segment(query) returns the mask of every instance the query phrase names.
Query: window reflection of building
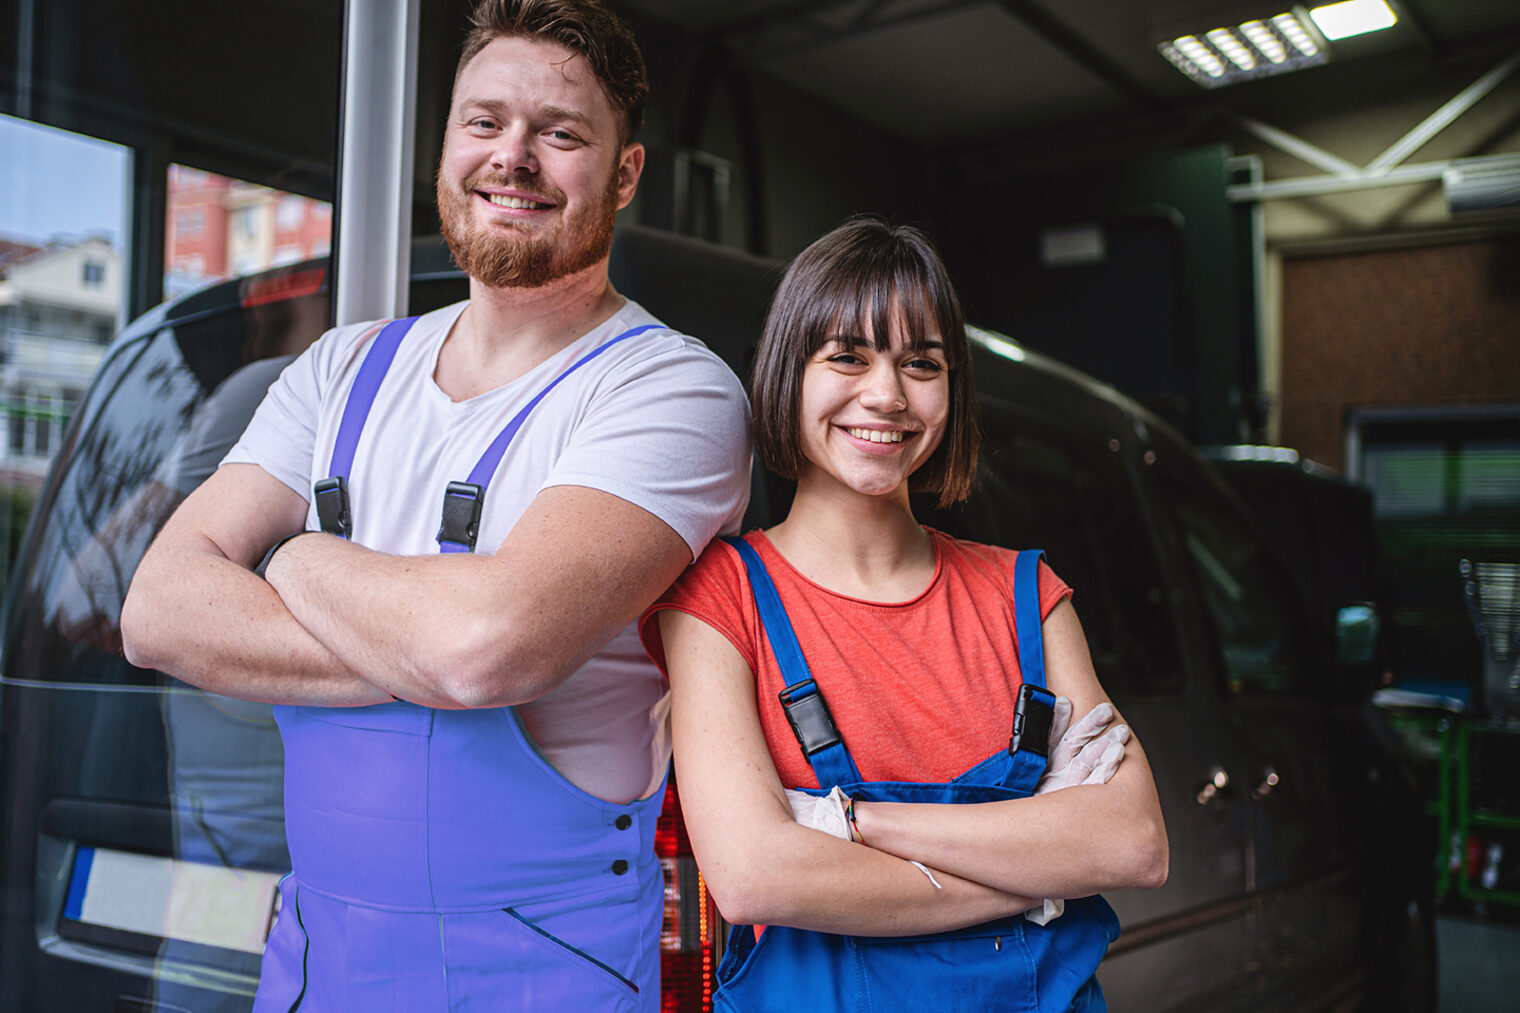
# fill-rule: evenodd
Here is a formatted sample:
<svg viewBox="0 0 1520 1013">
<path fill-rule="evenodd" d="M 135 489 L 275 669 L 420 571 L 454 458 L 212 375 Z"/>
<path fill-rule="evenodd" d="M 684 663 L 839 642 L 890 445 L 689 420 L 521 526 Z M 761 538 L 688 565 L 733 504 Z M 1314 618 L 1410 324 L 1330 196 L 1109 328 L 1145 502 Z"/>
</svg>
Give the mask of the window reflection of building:
<svg viewBox="0 0 1520 1013">
<path fill-rule="evenodd" d="M 77 240 L 38 246 L 6 240 L 0 253 L 0 413 L 5 433 L 4 471 L 7 478 L 35 486 L 40 480 L 82 391 L 94 371 L 118 320 L 122 288 L 121 261 L 112 243 L 99 235 Z"/>
<path fill-rule="evenodd" d="M 175 226 L 168 231 L 165 282 L 166 296 L 177 296 L 214 280 L 251 273 L 330 252 L 331 208 L 325 202 L 174 164 L 169 174 L 169 221 Z"/>
<path fill-rule="evenodd" d="M 102 387 L 113 393 L 96 403 L 66 472 L 77 477 L 58 494 L 69 543 L 62 565 L 52 568 L 45 593 L 24 595 L 48 616 L 46 625 L 67 658 L 91 658 L 51 665 L 61 681 L 77 670 L 104 671 L 107 664 L 121 665 L 118 628 L 121 602 L 140 557 L 174 507 L 214 471 L 282 367 L 324 329 L 328 310 L 318 271 L 264 276 L 242 286 L 239 321 L 223 313 L 168 323 L 148 340 L 122 346 L 104 366 Z M 195 903 L 290 870 L 283 832 L 283 752 L 269 705 L 243 702 L 200 691 L 160 673 L 134 670 L 112 674 L 159 690 L 152 734 L 162 731 L 168 805 L 171 857 L 203 876 L 216 869 L 216 887 L 199 890 Z M 257 975 L 257 952 L 212 947 L 167 933 L 157 950 L 150 1005 L 155 1010 L 193 1010 L 197 1013 L 247 1013 L 252 999 L 236 991 L 208 990 L 198 977 L 211 972 Z M 196 932 L 252 932 L 261 943 L 263 922 L 245 922 L 245 909 L 210 905 Z M 111 727 L 123 726 L 121 713 L 138 705 L 136 695 L 92 693 L 88 707 L 113 710 Z M 92 739 L 82 767 L 92 772 L 117 755 L 110 742 Z M 120 459 L 123 444 L 134 448 L 130 461 Z"/>
</svg>

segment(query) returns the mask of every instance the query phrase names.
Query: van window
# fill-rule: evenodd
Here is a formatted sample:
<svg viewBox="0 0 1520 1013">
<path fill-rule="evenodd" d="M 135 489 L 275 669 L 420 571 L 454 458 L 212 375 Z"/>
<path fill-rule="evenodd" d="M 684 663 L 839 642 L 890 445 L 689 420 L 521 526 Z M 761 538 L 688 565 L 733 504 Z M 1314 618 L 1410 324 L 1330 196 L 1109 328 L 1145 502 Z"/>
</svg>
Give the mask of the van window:
<svg viewBox="0 0 1520 1013">
<path fill-rule="evenodd" d="M 171 511 L 214 471 L 282 367 L 323 329 L 328 302 L 310 269 L 206 291 L 198 309 L 181 304 L 175 317 L 129 330 L 110 350 L 80 410 L 78 423 L 50 478 L 9 605 L 4 682 L 55 690 L 18 697 L 36 765 L 8 785 L 6 791 L 42 800 L 34 821 L 15 828 L 39 856 L 34 916 L 43 949 L 69 948 L 72 959 L 154 976 L 152 1008 L 203 1009 L 206 989 L 226 994 L 218 1010 L 246 1009 L 256 977 L 275 883 L 289 866 L 282 821 L 282 753 L 270 706 L 221 698 L 128 663 L 121 655 L 119 621 L 122 601 L 139 560 Z M 261 301 L 266 289 L 292 297 Z M 176 861 L 194 872 L 178 878 Z"/>
<path fill-rule="evenodd" d="M 1106 435 L 1056 426 L 1029 417 L 996 397 L 983 396 L 983 449 L 979 491 L 969 505 L 954 516 L 965 536 L 1012 548 L 1044 548 L 1049 565 L 1074 589 L 1073 602 L 1083 623 L 1098 676 L 1109 693 L 1155 693 L 1181 690 L 1183 678 L 1154 546 L 1138 505 L 1137 491 Z"/>
<path fill-rule="evenodd" d="M 1193 570 L 1215 635 L 1228 687 L 1232 693 L 1305 693 L 1311 665 L 1311 647 L 1306 638 L 1309 627 L 1290 577 L 1223 492 L 1210 486 L 1203 474 L 1184 467 L 1180 453 L 1161 450 L 1158 471 L 1178 525 L 1178 533 Z"/>
</svg>

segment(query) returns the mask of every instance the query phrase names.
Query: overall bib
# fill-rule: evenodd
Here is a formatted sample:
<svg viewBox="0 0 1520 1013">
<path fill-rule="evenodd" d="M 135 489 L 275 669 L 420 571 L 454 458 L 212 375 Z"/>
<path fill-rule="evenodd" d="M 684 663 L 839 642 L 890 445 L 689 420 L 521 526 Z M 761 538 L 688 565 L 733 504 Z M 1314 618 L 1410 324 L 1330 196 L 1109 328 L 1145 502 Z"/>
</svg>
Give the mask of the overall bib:
<svg viewBox="0 0 1520 1013">
<path fill-rule="evenodd" d="M 354 1013 L 517 1010 L 648 1011 L 658 1009 L 663 873 L 652 846 L 664 790 L 625 805 L 602 801 L 570 783 L 537 752 L 515 709 L 437 710 L 401 701 L 362 708 L 275 707 L 284 744 L 286 829 L 293 871 L 281 884 L 281 909 L 265 950 L 255 1011 L 259 1013 L 350 1011 Z M 368 409 L 411 319 L 389 323 L 373 341 L 345 405 L 328 478 L 316 484 L 317 508 L 324 529 L 345 537 L 352 532 L 346 479 Z M 641 326 L 599 345 L 544 388 L 502 431 L 465 483 L 450 483 L 444 497 L 440 551 L 472 551 L 486 487 L 509 442 L 531 409 L 558 381 L 615 342 L 650 328 Z"/>
<path fill-rule="evenodd" d="M 752 926 L 735 926 L 719 969 L 715 1008 L 726 1012 L 770 1010 L 796 1012 L 947 1010 L 1103 1013 L 1107 1009 L 1094 971 L 1119 931 L 1119 921 L 1107 903 L 1097 895 L 1068 901 L 1063 914 L 1043 927 L 1018 915 L 948 932 L 908 937 L 856 937 L 769 925 L 757 941 Z M 1043 646 L 1037 582 L 1038 551 L 1020 552 L 1015 561 L 1015 617 L 1023 683 L 1011 744 L 947 783 L 863 781 L 808 668 L 776 590 L 756 550 L 740 538 L 726 539 L 743 558 L 765 632 L 787 685 L 779 698 L 821 787 L 802 791 L 823 795 L 836 785 L 855 800 L 956 804 L 1029 797 L 1045 770 L 1052 695 L 1044 687 Z"/>
</svg>

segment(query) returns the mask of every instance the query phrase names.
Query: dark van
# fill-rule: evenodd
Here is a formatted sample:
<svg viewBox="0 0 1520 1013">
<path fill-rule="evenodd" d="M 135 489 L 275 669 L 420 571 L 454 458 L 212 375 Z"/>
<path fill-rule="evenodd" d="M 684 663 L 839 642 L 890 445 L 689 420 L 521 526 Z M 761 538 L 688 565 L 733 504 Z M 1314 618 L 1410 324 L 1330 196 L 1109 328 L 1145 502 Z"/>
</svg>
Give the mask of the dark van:
<svg viewBox="0 0 1520 1013">
<path fill-rule="evenodd" d="M 1329 640 L 1309 618 L 1293 581 L 1207 460 L 1132 400 L 989 331 L 973 330 L 986 450 L 978 496 L 953 512 L 922 510 L 926 522 L 967 538 L 1046 550 L 1052 566 L 1073 586 L 1100 677 L 1148 748 L 1171 839 L 1172 871 L 1165 889 L 1110 896 L 1126 928 L 1099 973 L 1114 1010 L 1432 1010 L 1435 998 L 1432 841 L 1404 772 L 1363 704 L 1368 686 L 1347 689 Z M 0 1013 L 128 1013 L 248 1010 L 280 877 L 288 868 L 281 814 L 281 748 L 268 709 L 215 696 L 123 660 L 116 620 L 140 555 L 174 506 L 213 470 L 282 364 L 319 334 L 328 309 L 326 263 L 311 262 L 211 287 L 149 312 L 113 341 L 45 484 L 6 599 L 0 679 Z M 650 230 L 620 228 L 613 251 L 613 283 L 671 324 L 701 336 L 743 376 L 778 272 L 769 262 Z M 663 941 L 667 1010 L 706 1009 L 722 939 L 671 799 L 657 842 L 668 877 Z M 438 246 L 418 245 L 410 305 L 419 312 L 465 297 L 465 283 Z M 776 477 L 757 471 L 748 524 L 780 518 L 790 491 Z"/>
</svg>

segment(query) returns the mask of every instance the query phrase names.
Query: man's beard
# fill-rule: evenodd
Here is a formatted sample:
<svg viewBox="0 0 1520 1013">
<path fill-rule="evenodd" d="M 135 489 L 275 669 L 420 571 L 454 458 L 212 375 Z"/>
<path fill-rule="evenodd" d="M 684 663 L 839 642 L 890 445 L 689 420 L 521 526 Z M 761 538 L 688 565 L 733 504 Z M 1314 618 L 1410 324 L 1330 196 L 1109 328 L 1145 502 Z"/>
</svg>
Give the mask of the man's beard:
<svg viewBox="0 0 1520 1013">
<path fill-rule="evenodd" d="M 469 178 L 458 191 L 447 185 L 441 170 L 435 187 L 443 234 L 456 264 L 470 277 L 492 288 L 535 288 L 588 268 L 607 256 L 610 250 L 618 204 L 618 173 L 614 171 L 599 204 L 588 208 L 572 219 L 562 217 L 562 229 L 534 235 L 511 224 L 491 225 L 474 221 L 471 204 L 477 197 L 475 191 L 482 186 L 496 186 L 536 195 L 562 209 L 566 206 L 562 192 L 543 193 L 532 176 L 522 173 L 497 174 L 483 173 Z"/>
</svg>

